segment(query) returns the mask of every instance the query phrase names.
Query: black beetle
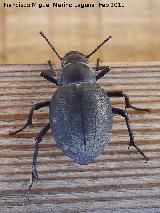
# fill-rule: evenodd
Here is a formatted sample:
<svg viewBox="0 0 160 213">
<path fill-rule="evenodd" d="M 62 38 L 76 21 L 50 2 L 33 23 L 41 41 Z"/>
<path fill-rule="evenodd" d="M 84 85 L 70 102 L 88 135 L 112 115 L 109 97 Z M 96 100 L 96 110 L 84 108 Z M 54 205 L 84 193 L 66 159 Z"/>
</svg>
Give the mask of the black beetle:
<svg viewBox="0 0 160 213">
<path fill-rule="evenodd" d="M 51 71 L 45 71 L 41 72 L 41 76 L 42 76 L 49 81 L 57 85 L 58 87 L 51 100 L 52 101 L 41 102 L 34 105 L 29 113 L 26 124 L 20 129 L 8 134 L 13 135 L 21 131 L 31 124 L 32 126 L 32 118 L 34 110 L 37 110 L 43 107 L 49 106 L 49 122 L 40 132 L 36 138 L 32 168 L 32 180 L 28 190 L 30 190 L 35 179 L 37 179 L 38 175 L 36 167 L 39 145 L 47 131 L 51 128 L 58 146 L 62 149 L 65 154 L 75 160 L 79 164 L 88 164 L 97 156 L 102 152 L 109 141 L 112 129 L 112 113 L 115 114 L 120 115 L 125 118 L 126 123 L 130 137 L 129 146 L 134 146 L 147 161 L 148 159 L 143 152 L 139 149 L 135 143 L 126 108 L 132 108 L 138 110 L 150 111 L 150 109 L 144 109 L 135 107 L 130 104 L 128 96 L 122 91 L 106 92 L 95 82 L 111 70 L 111 68 L 107 66 L 100 66 L 100 61 L 98 58 L 96 67 L 90 68 L 88 58 L 93 54 L 106 42 L 112 37 L 110 36 L 99 45 L 89 54 L 87 56 L 77 51 L 68 52 L 62 59 L 44 34 L 40 32 L 41 36 L 44 38 L 61 61 L 61 68 L 57 75 L 56 75 L 52 66 L 51 61 L 48 61 Z M 112 107 L 110 102 L 109 97 L 125 97 L 125 110 L 118 108 Z"/>
</svg>

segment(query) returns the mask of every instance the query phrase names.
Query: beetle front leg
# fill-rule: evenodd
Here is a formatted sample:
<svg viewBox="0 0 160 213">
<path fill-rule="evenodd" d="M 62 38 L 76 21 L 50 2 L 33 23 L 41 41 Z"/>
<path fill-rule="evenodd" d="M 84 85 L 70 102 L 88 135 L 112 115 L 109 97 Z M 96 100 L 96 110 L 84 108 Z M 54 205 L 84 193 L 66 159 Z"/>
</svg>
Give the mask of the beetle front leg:
<svg viewBox="0 0 160 213">
<path fill-rule="evenodd" d="M 98 67 L 97 65 L 96 71 L 102 70 L 96 75 L 96 81 L 101 78 L 110 71 L 111 71 L 111 68 L 108 66 L 100 66 Z M 97 60 L 98 60 L 98 59 L 97 58 Z M 98 69 L 97 70 L 97 68 L 98 68 Z"/>
<path fill-rule="evenodd" d="M 9 135 L 13 135 L 17 133 L 22 131 L 23 130 L 28 126 L 32 125 L 33 114 L 34 110 L 38 110 L 39 109 L 50 105 L 50 101 L 44 101 L 46 102 L 41 102 L 34 105 L 31 109 L 28 115 L 28 118 L 26 123 L 23 127 L 18 130 L 12 132 L 11 130 L 9 133 Z"/>
<path fill-rule="evenodd" d="M 58 85 L 58 83 L 57 79 L 56 79 L 53 77 L 51 72 L 49 71 L 42 71 L 40 74 L 40 76 L 44 77 L 45 79 L 57 85 Z"/>
<path fill-rule="evenodd" d="M 58 85 L 58 83 L 57 79 L 52 76 L 56 76 L 56 73 L 55 73 L 50 59 L 48 62 L 48 64 L 52 72 L 48 71 L 42 71 L 40 74 L 40 76 L 44 77 L 44 78 L 53 83 L 57 85 Z"/>
<path fill-rule="evenodd" d="M 35 142 L 34 153 L 32 165 L 32 174 L 31 181 L 29 186 L 28 191 L 31 191 L 32 186 L 34 181 L 37 179 L 38 179 L 37 167 L 36 163 L 37 164 L 38 153 L 39 149 L 39 145 L 41 142 L 44 136 L 50 128 L 50 124 L 48 123 L 40 132 L 36 138 L 35 137 Z"/>
<path fill-rule="evenodd" d="M 140 154 L 144 157 L 146 161 L 148 161 L 148 157 L 146 157 L 146 156 L 140 148 L 136 145 L 132 131 L 131 126 L 129 119 L 128 113 L 124 110 L 119 108 L 116 108 L 112 107 L 112 110 L 113 114 L 120 115 L 125 118 L 126 124 L 127 126 L 130 139 L 129 146 L 128 148 L 131 146 L 135 147 Z"/>
<path fill-rule="evenodd" d="M 149 108 L 140 108 L 132 106 L 130 103 L 128 95 L 126 94 L 122 91 L 115 91 L 111 92 L 107 92 L 108 97 L 124 97 L 125 99 L 125 110 L 127 108 L 131 108 L 136 110 L 147 111 L 145 112 L 150 112 L 151 109 Z"/>
</svg>

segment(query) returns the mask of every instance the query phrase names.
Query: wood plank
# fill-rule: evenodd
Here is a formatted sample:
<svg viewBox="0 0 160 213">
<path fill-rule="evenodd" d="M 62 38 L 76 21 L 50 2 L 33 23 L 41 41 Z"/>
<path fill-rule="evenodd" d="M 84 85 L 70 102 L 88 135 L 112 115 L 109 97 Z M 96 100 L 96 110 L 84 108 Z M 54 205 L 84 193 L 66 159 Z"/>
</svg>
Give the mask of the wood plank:
<svg viewBox="0 0 160 213">
<path fill-rule="evenodd" d="M 158 78 L 160 77 L 160 63 L 149 63 L 118 64 L 112 64 L 112 72 L 107 76 L 98 82 L 106 91 L 123 90 L 130 96 L 131 103 L 136 106 L 147 107 L 151 107 L 151 113 L 141 112 L 128 109 L 128 111 L 136 141 L 149 158 L 148 164 L 146 163 L 141 155 L 133 148 L 127 149 L 129 139 L 124 119 L 114 115 L 114 122 L 112 135 L 110 143 L 101 154 L 89 165 L 76 165 L 73 160 L 64 155 L 57 145 L 52 136 L 51 131 L 48 132 L 43 142 L 40 146 L 40 151 L 38 161 L 39 181 L 34 184 L 33 189 L 30 195 L 26 194 L 31 175 L 31 170 L 34 142 L 34 138 L 40 130 L 48 121 L 48 109 L 45 108 L 36 112 L 34 116 L 34 128 L 28 128 L 22 132 L 12 137 L 8 136 L 9 131 L 20 127 L 24 124 L 31 105 L 44 100 L 49 100 L 56 87 L 39 77 L 40 71 L 49 69 L 47 65 L 0 65 L 0 100 L 1 104 L 0 109 L 0 194 L 0 212 L 34 212 L 56 212 L 112 212 L 158 212 L 160 208 L 160 169 L 159 165 L 160 155 L 160 142 L 159 138 L 160 126 L 160 91 Z M 124 108 L 124 102 L 123 98 L 111 98 L 112 105 Z"/>
</svg>

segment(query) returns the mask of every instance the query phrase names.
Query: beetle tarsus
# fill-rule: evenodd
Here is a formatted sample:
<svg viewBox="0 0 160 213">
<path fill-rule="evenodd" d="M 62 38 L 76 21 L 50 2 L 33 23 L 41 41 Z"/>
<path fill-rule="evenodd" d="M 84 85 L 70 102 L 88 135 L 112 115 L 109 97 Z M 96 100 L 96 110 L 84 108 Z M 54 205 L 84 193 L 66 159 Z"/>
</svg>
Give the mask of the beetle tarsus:
<svg viewBox="0 0 160 213">
<path fill-rule="evenodd" d="M 9 135 L 14 135 L 22 131 L 28 126 L 32 126 L 33 127 L 31 122 L 29 121 L 27 121 L 25 125 L 21 128 L 15 131 L 9 131 Z"/>
<path fill-rule="evenodd" d="M 125 110 L 118 108 L 112 107 L 112 111 L 115 115 L 116 114 L 120 115 L 125 118 L 126 123 L 130 139 L 128 150 L 130 146 L 132 146 L 136 148 L 139 153 L 143 156 L 146 161 L 148 161 L 148 157 L 146 157 L 146 156 L 143 152 L 135 143 L 134 138 L 131 127 L 128 114 Z"/>
<path fill-rule="evenodd" d="M 28 188 L 28 192 L 31 192 L 32 187 L 34 182 L 39 180 L 38 175 L 37 173 L 32 172 L 32 174 L 29 187 Z"/>
<path fill-rule="evenodd" d="M 56 72 L 55 74 L 51 60 L 49 60 L 47 61 L 50 68 L 52 72 L 52 75 L 55 76 L 56 76 Z"/>
<path fill-rule="evenodd" d="M 146 161 L 146 163 L 149 159 L 144 153 L 137 145 L 133 144 L 134 145 L 130 145 L 129 144 L 128 149 L 132 146 L 135 147 L 138 152 L 143 156 Z"/>
<path fill-rule="evenodd" d="M 34 105 L 31 109 L 28 115 L 28 118 L 26 124 L 21 128 L 15 131 L 9 131 L 9 135 L 14 135 L 22 131 L 27 127 L 29 126 L 33 127 L 32 121 L 33 117 L 33 114 L 34 110 L 37 110 L 44 107 L 49 106 L 50 102 L 51 101 L 44 101 L 46 102 L 41 102 Z"/>
<path fill-rule="evenodd" d="M 50 124 L 48 123 L 40 132 L 36 138 L 35 141 L 34 153 L 32 165 L 32 175 L 31 182 L 29 186 L 29 189 L 31 189 L 33 184 L 35 180 L 38 180 L 38 175 L 36 166 L 37 162 L 38 155 L 39 149 L 39 145 L 41 142 L 44 136 L 50 128 Z"/>
<path fill-rule="evenodd" d="M 98 71 L 100 68 L 100 62 L 101 62 L 100 58 L 97 58 L 96 66 L 95 70 Z"/>
</svg>

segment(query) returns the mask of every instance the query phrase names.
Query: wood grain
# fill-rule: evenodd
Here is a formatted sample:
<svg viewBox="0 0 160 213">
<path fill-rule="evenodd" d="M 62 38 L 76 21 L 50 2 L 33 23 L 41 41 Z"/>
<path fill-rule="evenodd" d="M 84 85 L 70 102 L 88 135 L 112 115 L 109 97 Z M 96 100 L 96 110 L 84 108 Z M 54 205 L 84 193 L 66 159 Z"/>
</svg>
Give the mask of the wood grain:
<svg viewBox="0 0 160 213">
<path fill-rule="evenodd" d="M 151 108 L 151 113 L 146 113 L 128 109 L 133 131 L 137 142 L 141 148 L 150 159 L 147 164 L 139 153 L 133 148 L 127 149 L 129 139 L 124 119 L 118 116 L 114 116 L 114 120 L 113 131 L 110 144 L 106 148 L 101 155 L 96 158 L 92 164 L 80 166 L 76 164 L 59 149 L 49 131 L 41 145 L 38 161 L 39 181 L 34 184 L 32 192 L 28 200 L 27 189 L 31 175 L 31 170 L 34 142 L 34 138 L 40 130 L 48 121 L 48 109 L 46 108 L 37 111 L 34 116 L 34 128 L 29 128 L 18 134 L 13 137 L 8 136 L 8 131 L 20 127 L 24 124 L 31 105 L 41 101 L 49 100 L 56 88 L 56 87 L 39 76 L 40 71 L 49 69 L 47 65 L 0 65 L 0 174 L 0 212 L 61 212 L 65 213 L 78 212 L 118 212 L 133 212 L 137 213 L 148 212 L 159 212 L 160 208 L 160 168 L 159 164 L 160 158 L 160 86 L 159 82 L 160 72 L 160 63 L 131 63 L 126 64 L 111 64 L 112 71 L 98 82 L 107 91 L 122 90 L 128 94 L 133 105 L 141 107 Z M 124 102 L 123 98 L 111 98 L 112 105 L 124 108 Z"/>
</svg>

